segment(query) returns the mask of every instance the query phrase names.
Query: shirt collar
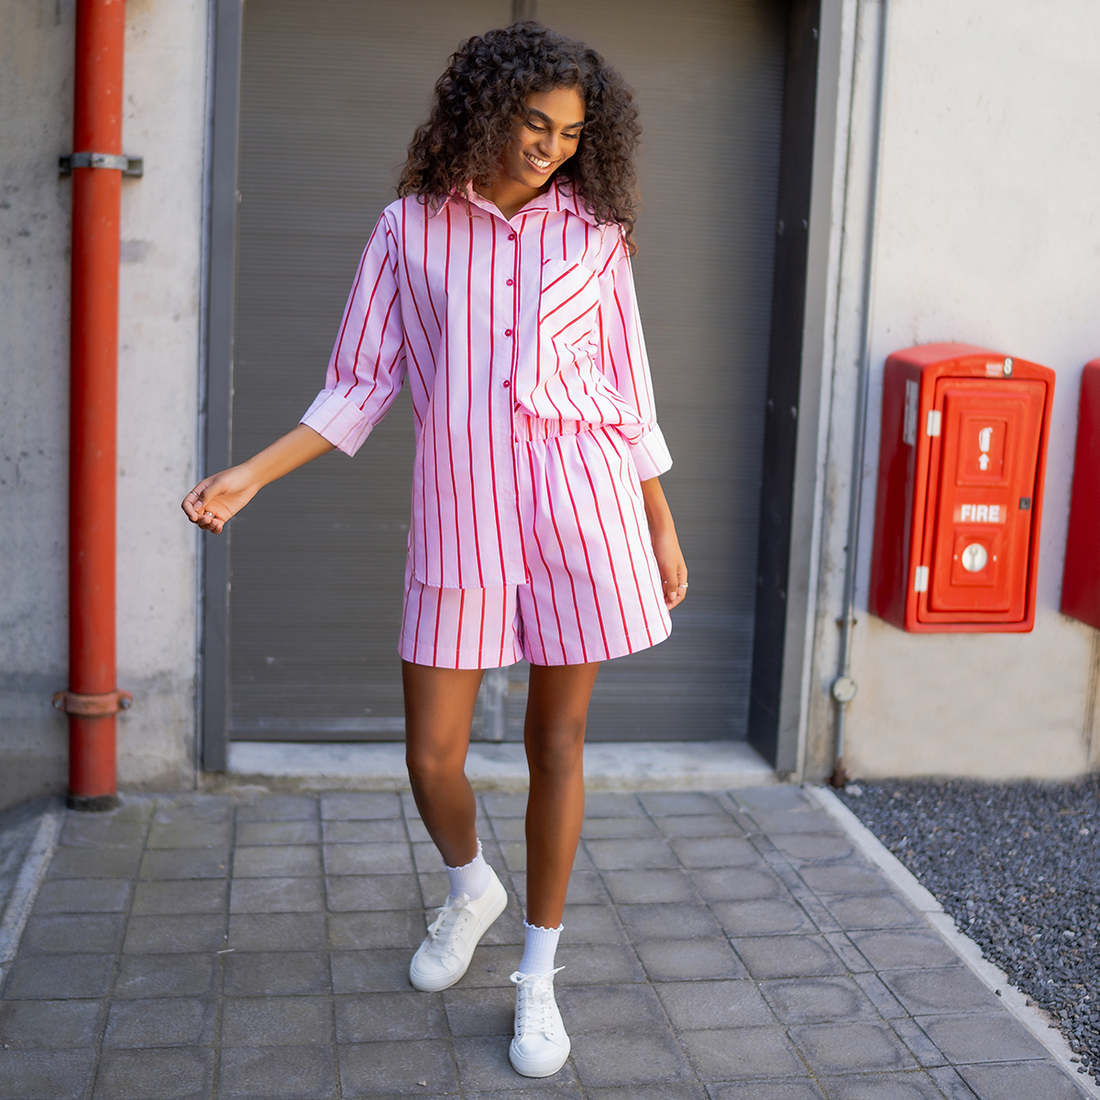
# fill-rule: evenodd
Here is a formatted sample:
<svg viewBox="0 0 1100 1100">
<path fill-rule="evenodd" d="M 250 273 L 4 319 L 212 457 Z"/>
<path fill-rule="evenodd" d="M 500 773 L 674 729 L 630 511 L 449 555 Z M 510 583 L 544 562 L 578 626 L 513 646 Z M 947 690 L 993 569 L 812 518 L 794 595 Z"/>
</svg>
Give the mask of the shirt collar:
<svg viewBox="0 0 1100 1100">
<path fill-rule="evenodd" d="M 597 228 L 599 224 L 576 193 L 573 183 L 568 179 L 559 181 L 556 176 L 547 191 L 537 196 L 522 208 L 517 214 L 544 211 L 564 212 L 582 218 Z M 468 182 L 464 189 L 456 188 L 451 197 L 455 199 L 461 199 L 499 216 L 499 212 L 495 206 L 475 192 L 472 182 Z"/>
</svg>

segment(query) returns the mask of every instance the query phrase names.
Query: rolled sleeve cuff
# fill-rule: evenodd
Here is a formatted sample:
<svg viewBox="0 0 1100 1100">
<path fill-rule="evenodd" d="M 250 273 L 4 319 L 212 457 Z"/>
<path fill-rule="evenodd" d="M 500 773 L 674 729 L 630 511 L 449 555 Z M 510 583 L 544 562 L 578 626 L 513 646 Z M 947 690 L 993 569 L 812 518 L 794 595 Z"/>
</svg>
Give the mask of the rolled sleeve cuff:
<svg viewBox="0 0 1100 1100">
<path fill-rule="evenodd" d="M 673 461 L 660 428 L 656 426 L 631 447 L 631 453 L 640 481 L 646 481 L 667 472 L 673 466 Z"/>
<path fill-rule="evenodd" d="M 372 431 L 373 425 L 357 406 L 332 390 L 322 390 L 315 399 L 300 422 L 317 432 L 338 449 L 349 455 L 354 455 Z"/>
</svg>

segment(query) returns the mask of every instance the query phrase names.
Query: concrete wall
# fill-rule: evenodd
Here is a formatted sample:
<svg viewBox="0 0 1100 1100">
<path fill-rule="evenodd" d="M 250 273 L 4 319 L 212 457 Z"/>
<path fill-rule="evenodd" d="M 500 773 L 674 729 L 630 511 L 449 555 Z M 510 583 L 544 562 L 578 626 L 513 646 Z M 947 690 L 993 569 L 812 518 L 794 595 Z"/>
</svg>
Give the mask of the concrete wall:
<svg viewBox="0 0 1100 1100">
<path fill-rule="evenodd" d="M 1088 0 L 1065 0 L 1054 8 L 1017 0 L 989 4 L 951 0 L 891 0 L 887 8 L 878 200 L 872 244 L 867 231 L 880 3 L 845 3 L 852 35 L 851 122 L 838 161 L 848 165 L 836 180 L 833 271 L 836 311 L 834 342 L 824 350 L 829 408 L 821 491 L 823 530 L 805 774 L 824 775 L 831 769 L 833 707 L 826 693 L 835 672 L 852 461 L 851 447 L 866 265 L 873 256 L 869 354 L 871 381 L 852 673 L 860 691 L 850 707 L 845 760 L 856 775 L 1073 776 L 1100 765 L 1096 707 L 1097 632 L 1058 613 L 1081 366 L 1100 353 L 1100 316 L 1096 296 L 1100 256 L 1100 116 L 1094 95 L 1095 43 L 1100 35 L 1100 7 Z M 908 635 L 867 614 L 883 362 L 892 349 L 936 341 L 967 341 L 1047 365 L 1058 372 L 1044 506 L 1036 627 L 1031 634 Z"/>
<path fill-rule="evenodd" d="M 123 183 L 120 327 L 118 685 L 135 693 L 135 708 L 119 718 L 119 785 L 172 788 L 193 785 L 197 542 L 178 510 L 178 500 L 194 481 L 200 330 L 200 285 L 207 71 L 206 2 L 128 0 L 123 149 L 145 157 L 145 178 Z M 66 786 L 66 722 L 50 706 L 50 694 L 66 686 L 66 561 L 69 242 L 70 184 L 57 176 L 57 156 L 71 151 L 74 0 L 0 0 L 0 240 L 0 295 L 7 316 L 0 330 L 0 510 L 0 560 L 6 564 L 0 599 L 0 808 Z"/>
</svg>

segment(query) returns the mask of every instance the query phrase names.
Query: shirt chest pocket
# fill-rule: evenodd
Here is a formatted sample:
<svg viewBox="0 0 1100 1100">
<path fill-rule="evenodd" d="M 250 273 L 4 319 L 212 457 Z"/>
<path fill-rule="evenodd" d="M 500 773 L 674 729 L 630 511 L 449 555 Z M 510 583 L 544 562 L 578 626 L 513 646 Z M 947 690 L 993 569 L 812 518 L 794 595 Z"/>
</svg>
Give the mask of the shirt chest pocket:
<svg viewBox="0 0 1100 1100">
<path fill-rule="evenodd" d="M 572 346 L 595 342 L 598 329 L 600 300 L 598 280 L 595 272 L 581 264 L 551 259 L 543 263 L 538 315 L 540 339 L 547 340 L 558 346 Z"/>
</svg>

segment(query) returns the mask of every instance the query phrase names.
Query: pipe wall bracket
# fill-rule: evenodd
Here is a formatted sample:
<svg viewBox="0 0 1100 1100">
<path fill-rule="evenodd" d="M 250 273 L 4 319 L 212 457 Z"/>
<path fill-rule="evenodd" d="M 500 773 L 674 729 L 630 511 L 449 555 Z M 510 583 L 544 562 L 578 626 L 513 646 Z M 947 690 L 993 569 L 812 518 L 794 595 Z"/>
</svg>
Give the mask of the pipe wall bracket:
<svg viewBox="0 0 1100 1100">
<path fill-rule="evenodd" d="M 59 157 L 59 176 L 64 177 L 71 175 L 73 169 L 84 167 L 89 168 L 121 170 L 124 177 L 139 178 L 143 177 L 143 157 L 89 152 L 77 152 Z"/>
<path fill-rule="evenodd" d="M 133 705 L 133 695 L 127 691 L 116 691 L 99 694 L 81 694 L 66 690 L 55 693 L 52 698 L 53 707 L 70 715 L 81 717 L 106 717 L 128 709 Z"/>
</svg>

